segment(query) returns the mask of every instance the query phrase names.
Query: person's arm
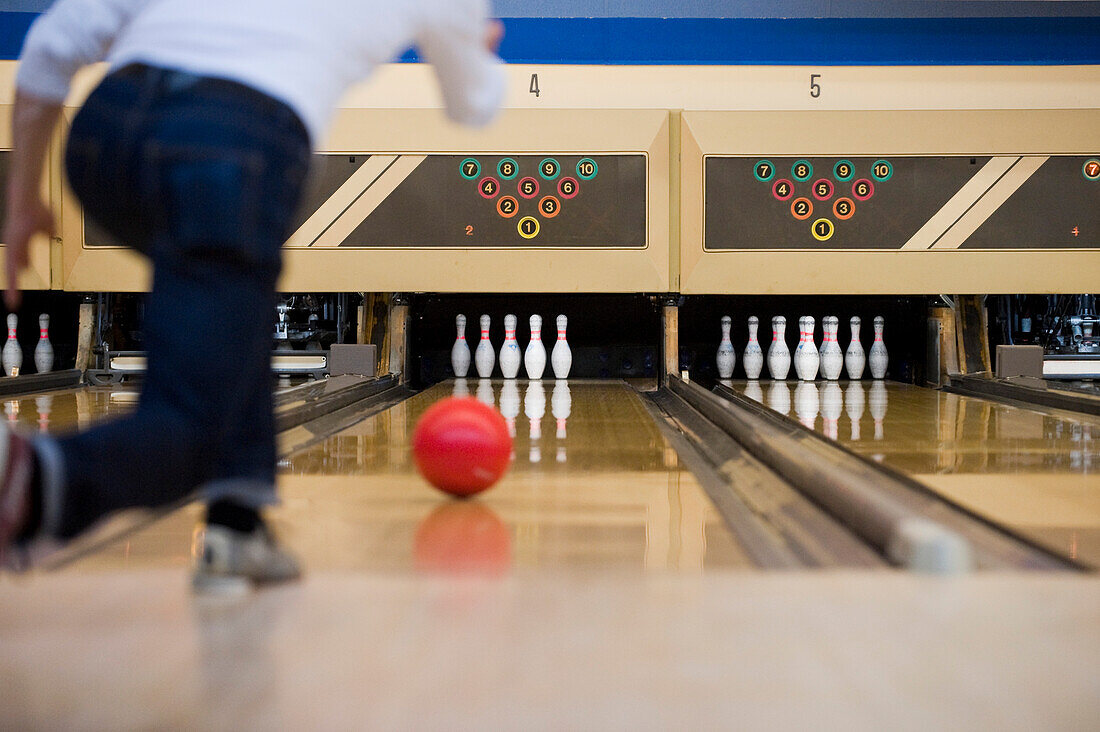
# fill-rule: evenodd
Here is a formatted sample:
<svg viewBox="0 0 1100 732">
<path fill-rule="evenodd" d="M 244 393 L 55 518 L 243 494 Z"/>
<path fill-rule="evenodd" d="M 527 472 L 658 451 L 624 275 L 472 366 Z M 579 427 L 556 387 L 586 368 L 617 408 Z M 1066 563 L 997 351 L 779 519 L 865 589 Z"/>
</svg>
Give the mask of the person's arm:
<svg viewBox="0 0 1100 732">
<path fill-rule="evenodd" d="M 51 136 L 61 110 L 61 103 L 41 99 L 17 92 L 12 118 L 13 145 L 7 190 L 5 226 L 0 241 L 5 245 L 7 287 L 4 300 L 10 310 L 15 310 L 21 301 L 17 278 L 28 263 L 28 248 L 31 238 L 39 232 L 52 236 L 55 232 L 54 220 L 48 204 L 42 199 L 41 176 Z"/>
<path fill-rule="evenodd" d="M 5 245 L 7 286 L 5 301 L 10 310 L 19 305 L 18 275 L 27 266 L 29 241 L 37 233 L 53 234 L 55 229 L 51 211 L 41 195 L 41 177 L 51 135 L 56 124 L 73 75 L 83 66 L 104 59 L 115 37 L 148 0 L 60 0 L 34 22 L 26 38 L 16 79 L 16 96 L 12 118 L 12 157 L 7 186 L 6 221 L 0 240 Z"/>
<path fill-rule="evenodd" d="M 481 0 L 443 0 L 435 3 L 417 39 L 417 44 L 425 59 L 431 63 L 438 79 L 448 115 L 454 121 L 470 125 L 483 125 L 491 121 L 504 96 L 505 76 L 496 51 L 503 33 L 503 26 L 497 21 L 487 21 L 485 3 Z"/>
</svg>

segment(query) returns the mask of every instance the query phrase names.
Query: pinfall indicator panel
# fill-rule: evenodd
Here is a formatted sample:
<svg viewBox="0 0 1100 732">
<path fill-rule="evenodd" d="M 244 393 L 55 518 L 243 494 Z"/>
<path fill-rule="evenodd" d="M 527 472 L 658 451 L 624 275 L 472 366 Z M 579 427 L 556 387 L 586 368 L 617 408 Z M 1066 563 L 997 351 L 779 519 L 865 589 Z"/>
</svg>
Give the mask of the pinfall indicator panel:
<svg viewBox="0 0 1100 732">
<path fill-rule="evenodd" d="M 704 247 L 707 251 L 781 249 L 898 250 L 1081 249 L 1100 247 L 1100 156 L 1001 155 L 997 156 L 754 157 L 710 155 L 704 157 Z"/>
<path fill-rule="evenodd" d="M 647 246 L 647 158 L 645 154 L 330 154 L 315 155 L 314 172 L 287 246 L 311 248 L 570 248 L 639 249 Z"/>
</svg>

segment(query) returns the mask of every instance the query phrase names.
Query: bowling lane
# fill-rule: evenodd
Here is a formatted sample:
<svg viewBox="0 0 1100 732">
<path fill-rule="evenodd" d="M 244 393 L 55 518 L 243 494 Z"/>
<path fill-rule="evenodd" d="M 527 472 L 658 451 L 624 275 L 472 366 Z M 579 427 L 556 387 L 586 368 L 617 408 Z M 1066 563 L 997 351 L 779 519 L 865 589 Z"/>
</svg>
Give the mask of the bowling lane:
<svg viewBox="0 0 1100 732">
<path fill-rule="evenodd" d="M 270 513 L 277 531 L 313 571 L 339 570 L 501 573 L 532 568 L 561 569 L 698 570 L 751 565 L 700 486 L 664 440 L 633 388 L 621 382 L 542 382 L 471 380 L 438 385 L 280 462 L 279 489 L 283 504 Z M 419 477 L 410 457 L 409 438 L 422 411 L 452 393 L 469 393 L 499 408 L 515 431 L 515 458 L 509 471 L 495 487 L 475 500 L 457 501 L 436 492 Z M 73 563 L 69 571 L 187 565 L 199 537 L 201 510 L 194 503 Z"/>
<path fill-rule="evenodd" d="M 853 451 L 904 472 L 946 498 L 1016 532 L 1058 554 L 1100 567 L 1100 419 L 1068 412 L 1039 411 L 893 382 L 838 382 L 799 383 L 734 381 L 723 383 L 829 437 Z"/>
<path fill-rule="evenodd" d="M 135 406 L 140 393 L 137 387 L 120 385 L 101 387 L 85 387 L 41 393 L 3 399 L 4 415 L 9 425 L 20 425 L 20 429 L 46 432 L 62 432 L 77 428 L 83 429 L 104 418 L 118 416 L 130 412 Z"/>
<path fill-rule="evenodd" d="M 750 565 L 693 475 L 683 468 L 632 388 L 621 382 L 546 382 L 462 380 L 433 388 L 284 461 L 280 486 L 286 507 L 279 514 L 291 540 L 312 566 L 404 570 L 465 570 L 505 572 L 513 568 L 574 568 L 583 567 L 693 570 Z M 415 471 L 408 444 L 414 424 L 426 408 L 450 394 L 469 394 L 498 407 L 515 433 L 513 465 L 499 484 L 474 501 L 458 501 L 444 497 L 426 484 Z"/>
</svg>

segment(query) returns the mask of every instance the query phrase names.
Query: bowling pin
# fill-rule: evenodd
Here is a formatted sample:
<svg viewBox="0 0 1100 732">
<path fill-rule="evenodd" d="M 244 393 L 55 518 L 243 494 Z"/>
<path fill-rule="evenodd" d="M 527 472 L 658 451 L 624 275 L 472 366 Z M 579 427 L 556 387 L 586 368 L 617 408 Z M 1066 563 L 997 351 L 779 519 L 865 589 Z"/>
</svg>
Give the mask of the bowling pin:
<svg viewBox="0 0 1100 732">
<path fill-rule="evenodd" d="M 491 343 L 489 335 L 491 319 L 489 315 L 483 314 L 480 318 L 481 337 L 474 356 L 476 369 L 479 377 L 483 379 L 491 377 L 495 364 L 495 349 Z"/>
<path fill-rule="evenodd" d="M 870 350 L 868 360 L 873 379 L 883 379 L 886 374 L 888 362 L 888 357 L 887 350 L 883 341 L 884 319 L 882 316 L 876 316 L 873 322 L 875 335 L 873 344 Z"/>
<path fill-rule="evenodd" d="M 859 380 L 852 380 L 849 384 L 845 392 L 845 409 L 851 423 L 851 441 L 857 441 L 861 439 L 860 430 L 860 424 L 865 407 L 865 395 L 863 387 Z"/>
<path fill-rule="evenodd" d="M 865 365 L 865 353 L 860 341 L 860 330 L 861 320 L 858 316 L 854 316 L 850 319 L 851 335 L 851 341 L 845 352 L 845 366 L 849 380 L 861 380 Z"/>
<path fill-rule="evenodd" d="M 454 374 L 457 378 L 462 378 L 466 377 L 469 369 L 471 358 L 470 350 L 465 339 L 466 317 L 463 313 L 456 316 L 456 322 L 457 336 L 451 352 L 451 363 Z"/>
<path fill-rule="evenodd" d="M 730 335 L 732 319 L 729 315 L 721 317 L 720 325 L 721 329 L 721 338 L 716 357 L 716 361 L 719 377 L 723 379 L 728 379 L 732 376 L 736 360 L 734 349 L 731 340 Z"/>
<path fill-rule="evenodd" d="M 798 380 L 802 380 L 802 372 L 801 353 L 805 340 L 805 316 L 801 316 L 798 321 L 799 333 L 799 340 L 795 350 L 792 355 L 792 359 L 796 377 Z"/>
<path fill-rule="evenodd" d="M 532 315 L 529 320 L 531 337 L 524 355 L 524 366 L 529 380 L 540 380 L 545 369 L 546 361 L 546 351 L 541 339 L 542 318 L 538 315 Z"/>
<path fill-rule="evenodd" d="M 820 354 L 821 374 L 824 379 L 833 381 L 839 378 L 843 369 L 844 361 L 844 356 L 837 341 L 837 332 L 839 328 L 839 319 L 835 316 L 828 316 L 823 320 L 824 338 Z"/>
<path fill-rule="evenodd" d="M 748 320 L 749 339 L 745 347 L 742 361 L 748 380 L 755 380 L 759 378 L 763 365 L 763 353 L 757 338 L 759 319 L 755 316 L 751 316 Z"/>
<path fill-rule="evenodd" d="M 568 320 L 566 315 L 560 314 L 556 317 L 557 339 L 551 353 L 551 364 L 556 379 L 567 379 L 571 369 L 572 357 L 570 348 L 566 338 L 566 332 Z"/>
<path fill-rule="evenodd" d="M 773 338 L 767 354 L 767 362 L 770 376 L 774 380 L 786 380 L 791 364 L 791 356 L 785 341 L 785 333 L 786 321 L 784 316 L 776 316 L 771 319 Z"/>
<path fill-rule="evenodd" d="M 805 316 L 800 322 L 803 335 L 794 357 L 796 371 L 800 380 L 813 381 L 817 378 L 820 362 L 820 356 L 814 341 L 815 319 L 811 316 Z"/>
<path fill-rule="evenodd" d="M 505 318 L 505 340 L 499 355 L 499 361 L 502 372 L 505 379 L 515 379 L 517 375 L 522 360 L 516 336 L 517 317 L 513 314 L 508 314 Z"/>
<path fill-rule="evenodd" d="M 821 412 L 824 422 L 823 431 L 826 436 L 834 441 L 838 439 L 838 425 L 840 416 L 843 412 L 844 400 L 843 390 L 835 380 L 829 380 L 824 386 L 821 398 Z"/>
<path fill-rule="evenodd" d="M 2 364 L 6 375 L 11 376 L 16 375 L 22 364 L 23 355 L 17 339 L 17 328 L 18 318 L 16 314 L 12 313 L 7 316 L 8 336 L 2 351 Z"/>
</svg>

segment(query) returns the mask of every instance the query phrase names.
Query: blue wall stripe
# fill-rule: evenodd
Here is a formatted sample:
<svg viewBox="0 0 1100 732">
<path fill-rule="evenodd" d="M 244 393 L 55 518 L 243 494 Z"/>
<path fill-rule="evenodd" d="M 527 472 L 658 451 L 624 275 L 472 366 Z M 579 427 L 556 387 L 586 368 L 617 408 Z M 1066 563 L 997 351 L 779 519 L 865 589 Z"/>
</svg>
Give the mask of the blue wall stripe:
<svg viewBox="0 0 1100 732">
<path fill-rule="evenodd" d="M 501 51 L 505 60 L 515 63 L 564 64 L 879 65 L 927 65 L 1100 64 L 1100 17 L 1005 17 L 997 18 L 821 18 L 761 19 L 739 18 L 505 18 L 506 34 Z M 0 12 L 0 59 L 16 59 L 34 13 Z M 404 54 L 402 61 L 417 61 L 415 51 Z"/>
<path fill-rule="evenodd" d="M 22 12 L 2 12 L 0 16 L 0 59 L 12 59 L 17 58 L 20 51 L 26 34 L 34 20 L 38 17 L 38 13 Z"/>
</svg>

